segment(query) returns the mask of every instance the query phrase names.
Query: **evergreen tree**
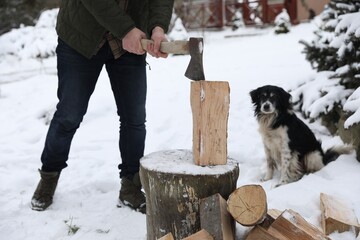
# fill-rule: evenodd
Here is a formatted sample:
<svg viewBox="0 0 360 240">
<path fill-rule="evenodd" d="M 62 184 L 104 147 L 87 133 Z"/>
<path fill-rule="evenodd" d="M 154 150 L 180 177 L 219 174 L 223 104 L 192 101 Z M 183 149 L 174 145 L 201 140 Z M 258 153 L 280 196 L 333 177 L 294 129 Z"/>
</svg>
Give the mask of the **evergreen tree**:
<svg viewBox="0 0 360 240">
<path fill-rule="evenodd" d="M 306 55 L 306 59 L 310 62 L 312 66 L 319 71 L 329 70 L 334 71 L 339 67 L 343 66 L 343 62 L 339 60 L 337 53 L 339 49 L 330 44 L 334 39 L 337 35 L 341 35 L 343 32 L 336 33 L 335 29 L 337 25 L 340 20 L 339 16 L 351 13 L 358 12 L 360 8 L 360 0 L 332 0 L 326 7 L 322 13 L 319 18 L 319 29 L 315 33 L 315 39 L 310 43 L 303 41 L 299 42 L 305 45 L 304 52 Z"/>
<path fill-rule="evenodd" d="M 275 33 L 278 34 L 287 33 L 290 31 L 289 29 L 291 25 L 290 21 L 290 17 L 286 9 L 283 9 L 282 12 L 277 15 L 274 21 L 275 25 Z"/>
</svg>

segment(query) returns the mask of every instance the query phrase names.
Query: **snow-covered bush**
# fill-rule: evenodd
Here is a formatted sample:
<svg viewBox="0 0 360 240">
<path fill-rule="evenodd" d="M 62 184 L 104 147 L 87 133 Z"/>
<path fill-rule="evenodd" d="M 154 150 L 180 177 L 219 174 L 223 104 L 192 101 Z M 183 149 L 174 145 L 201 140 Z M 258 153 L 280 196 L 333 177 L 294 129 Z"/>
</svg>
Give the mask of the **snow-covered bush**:
<svg viewBox="0 0 360 240">
<path fill-rule="evenodd" d="M 336 106 L 346 112 L 349 116 L 346 120 L 343 127 L 347 128 L 357 123 L 360 123 L 360 98 L 359 94 L 360 78 L 360 0 L 332 0 L 324 11 L 315 21 L 319 24 L 319 28 L 315 33 L 315 39 L 310 43 L 303 41 L 300 42 L 305 45 L 304 53 L 311 64 L 318 72 L 312 79 L 294 91 L 294 95 L 299 104 L 298 105 L 304 115 L 310 118 L 315 119 L 327 114 Z"/>
<path fill-rule="evenodd" d="M 291 25 L 290 18 L 290 17 L 286 9 L 282 9 L 282 12 L 280 13 L 276 16 L 274 21 L 275 25 L 275 33 L 277 34 L 288 33 Z"/>
<path fill-rule="evenodd" d="M 9 32 L 4 34 L 0 36 L 0 58 L 4 58 L 7 54 L 15 57 L 18 59 L 39 58 L 47 58 L 55 55 L 55 50 L 57 43 L 57 35 L 55 30 L 56 18 L 59 9 L 54 9 L 52 10 L 48 10 L 43 12 L 37 22 L 35 26 L 23 26 L 17 29 L 14 29 Z"/>
<path fill-rule="evenodd" d="M 238 10 L 237 10 L 234 15 L 232 19 L 232 30 L 234 31 L 245 26 L 245 23 L 244 22 L 242 13 Z"/>
<path fill-rule="evenodd" d="M 178 40 L 186 40 L 189 38 L 188 33 L 182 22 L 182 21 L 179 17 L 175 17 L 174 23 L 172 28 L 168 34 L 167 37 L 168 35 L 169 40 L 173 41 Z M 173 16 L 175 16 L 174 14 Z"/>
</svg>

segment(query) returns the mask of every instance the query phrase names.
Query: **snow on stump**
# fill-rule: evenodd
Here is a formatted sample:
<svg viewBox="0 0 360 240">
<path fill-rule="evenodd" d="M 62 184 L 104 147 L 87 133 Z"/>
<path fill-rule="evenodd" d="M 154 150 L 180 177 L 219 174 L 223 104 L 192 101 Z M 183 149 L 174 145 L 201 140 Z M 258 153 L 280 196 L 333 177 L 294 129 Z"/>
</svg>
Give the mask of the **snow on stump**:
<svg viewBox="0 0 360 240">
<path fill-rule="evenodd" d="M 191 96 L 190 96 L 193 119 L 193 151 L 195 163 L 202 166 L 227 164 L 227 133 L 230 98 L 230 90 L 229 83 L 224 81 L 193 81 L 191 84 Z"/>
<path fill-rule="evenodd" d="M 228 202 L 227 200 L 228 206 L 228 210 L 235 220 L 239 223 L 244 226 L 253 226 L 258 224 L 262 222 L 266 218 L 267 212 L 267 207 L 266 194 L 263 188 L 259 185 L 246 185 L 236 189 L 229 197 Z"/>
<path fill-rule="evenodd" d="M 140 176 L 142 184 L 146 194 L 146 198 L 147 240 L 153 240 L 159 238 L 170 232 L 176 240 L 185 238 L 201 230 L 200 217 L 200 200 L 218 193 L 225 199 L 236 189 L 236 185 L 239 174 L 239 167 L 236 161 L 229 159 L 226 165 L 208 166 L 203 167 L 194 164 L 193 153 L 189 150 L 167 150 L 149 154 L 142 158 L 140 164 Z"/>
</svg>

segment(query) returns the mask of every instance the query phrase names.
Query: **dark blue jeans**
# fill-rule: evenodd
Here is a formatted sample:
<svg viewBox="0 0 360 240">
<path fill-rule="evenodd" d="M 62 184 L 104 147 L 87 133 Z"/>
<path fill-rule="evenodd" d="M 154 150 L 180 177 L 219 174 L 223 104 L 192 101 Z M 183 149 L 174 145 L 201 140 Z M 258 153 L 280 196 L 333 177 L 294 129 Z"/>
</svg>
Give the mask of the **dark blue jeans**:
<svg viewBox="0 0 360 240">
<path fill-rule="evenodd" d="M 95 88 L 96 83 L 103 66 L 105 65 L 110 81 L 117 108 L 117 112 L 120 118 L 120 130 L 119 145 L 122 162 L 119 166 L 120 172 L 120 177 L 134 174 L 139 171 L 139 162 L 144 153 L 144 148 L 146 132 L 145 126 L 146 114 L 145 108 L 147 87 L 146 82 L 146 62 L 145 55 L 138 55 L 126 53 L 116 60 L 114 59 L 110 48 L 107 43 L 101 48 L 97 54 L 90 59 L 88 59 L 77 52 L 60 39 L 58 39 L 58 45 L 56 50 L 57 56 L 58 82 L 58 89 L 57 94 L 59 100 L 56 111 L 50 124 L 41 158 L 43 171 L 60 171 L 66 167 L 71 144 L 74 135 L 83 119 L 88 107 L 89 100 Z M 92 132 L 95 134 L 102 126 Z"/>
</svg>

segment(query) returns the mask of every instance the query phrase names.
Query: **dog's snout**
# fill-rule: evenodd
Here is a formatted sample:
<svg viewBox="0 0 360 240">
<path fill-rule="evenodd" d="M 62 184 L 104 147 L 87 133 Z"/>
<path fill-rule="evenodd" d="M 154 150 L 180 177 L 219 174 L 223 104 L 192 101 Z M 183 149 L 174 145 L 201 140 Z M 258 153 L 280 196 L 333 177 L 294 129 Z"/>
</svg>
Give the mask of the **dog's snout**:
<svg viewBox="0 0 360 240">
<path fill-rule="evenodd" d="M 265 103 L 263 106 L 263 108 L 265 111 L 269 111 L 270 109 L 270 104 L 269 103 Z"/>
<path fill-rule="evenodd" d="M 263 102 L 261 106 L 261 112 L 262 112 L 266 114 L 270 114 L 274 112 L 274 107 L 272 103 L 268 101 L 264 102 Z"/>
</svg>

